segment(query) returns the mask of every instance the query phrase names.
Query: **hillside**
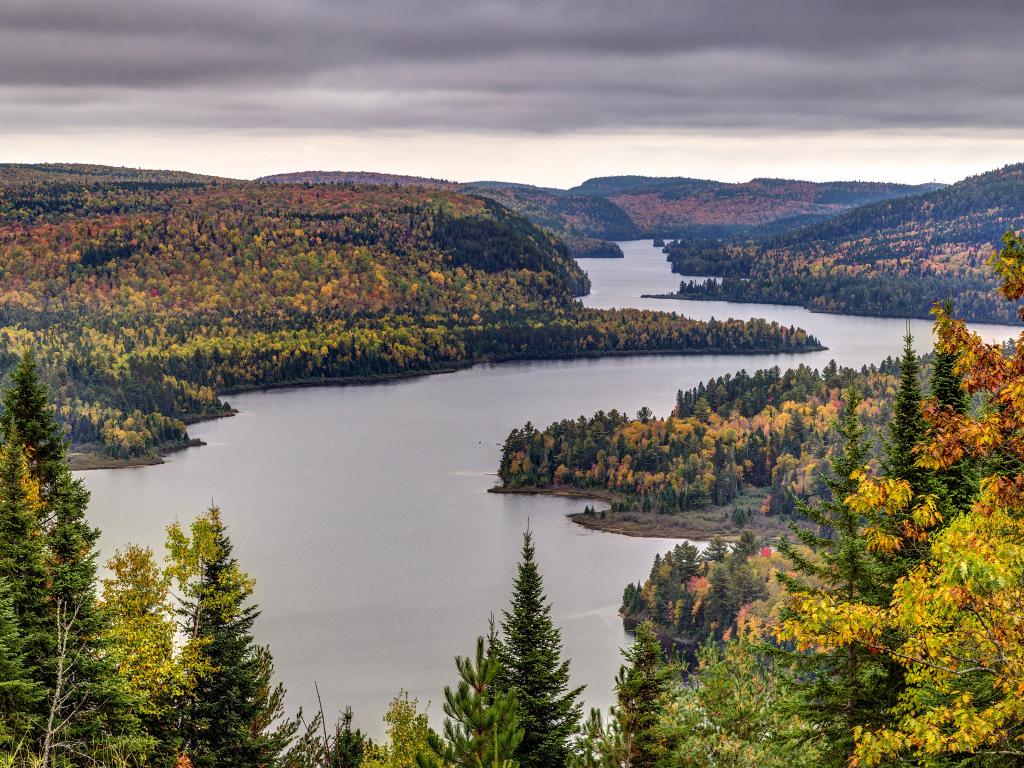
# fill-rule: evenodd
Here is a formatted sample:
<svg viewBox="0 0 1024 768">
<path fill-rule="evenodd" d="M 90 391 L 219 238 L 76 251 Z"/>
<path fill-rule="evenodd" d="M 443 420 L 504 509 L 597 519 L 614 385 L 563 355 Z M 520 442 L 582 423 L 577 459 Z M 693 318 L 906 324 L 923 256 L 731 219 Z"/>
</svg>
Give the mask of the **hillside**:
<svg viewBox="0 0 1024 768">
<path fill-rule="evenodd" d="M 917 194 L 935 189 L 935 185 L 908 185 L 871 182 L 835 182 L 819 183 L 778 179 L 756 179 L 743 183 L 728 183 L 697 179 L 623 176 L 592 179 L 569 191 L 605 198 L 623 210 L 638 229 L 648 236 L 679 236 L 696 234 L 717 237 L 728 236 L 773 224 L 786 228 L 834 216 L 853 207 L 881 200 Z"/>
<path fill-rule="evenodd" d="M 228 412 L 218 393 L 286 384 L 404 376 L 451 369 L 478 361 L 617 353 L 796 350 L 818 346 L 807 334 L 758 321 L 702 323 L 654 312 L 586 310 L 573 297 L 587 293 L 589 281 L 557 239 L 496 202 L 443 187 L 285 185 L 92 166 L 2 166 L 0 174 L 0 370 L 6 370 L 26 346 L 35 350 L 74 444 L 123 460 L 187 442 L 186 422 Z"/>
<path fill-rule="evenodd" d="M 299 184 L 335 184 L 412 186 L 431 187 L 452 187 L 459 186 L 454 182 L 424 177 L 364 171 L 304 171 L 298 172 L 277 174 L 259 178 L 257 181 L 272 183 Z"/>
<path fill-rule="evenodd" d="M 824 222 L 764 241 L 709 247 L 706 243 L 682 242 L 668 248 L 676 272 L 726 276 L 720 285 L 684 285 L 680 291 L 688 297 L 797 304 L 821 311 L 867 314 L 927 317 L 934 302 L 952 297 L 961 315 L 974 321 L 1017 322 L 1015 307 L 1000 299 L 995 292 L 997 281 L 985 265 L 1006 231 L 1024 227 L 1024 165 L 1011 165 L 920 196 L 885 201 L 855 209 Z"/>
<path fill-rule="evenodd" d="M 760 231 L 784 231 L 803 224 L 821 221 L 859 205 L 931 191 L 942 185 L 910 185 L 869 182 L 811 182 L 774 179 L 756 179 L 741 184 L 679 177 L 619 176 L 594 178 L 568 190 L 497 181 L 482 181 L 455 185 L 460 189 L 494 199 L 563 237 L 571 245 L 584 239 L 611 240 L 683 236 L 722 237 Z M 447 183 L 425 178 L 354 172 L 303 172 L 265 177 L 265 181 L 281 183 L 356 183 L 434 186 Z"/>
</svg>

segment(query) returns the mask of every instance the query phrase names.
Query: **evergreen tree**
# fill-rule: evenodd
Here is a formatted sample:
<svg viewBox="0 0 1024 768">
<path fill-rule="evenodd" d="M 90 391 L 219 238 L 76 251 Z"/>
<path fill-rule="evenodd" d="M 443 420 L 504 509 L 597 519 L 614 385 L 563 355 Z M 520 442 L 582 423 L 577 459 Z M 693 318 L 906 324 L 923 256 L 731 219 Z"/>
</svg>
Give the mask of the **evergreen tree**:
<svg viewBox="0 0 1024 768">
<path fill-rule="evenodd" d="M 886 476 L 908 481 L 916 493 L 926 492 L 929 487 L 927 471 L 916 465 L 917 456 L 915 449 L 924 438 L 926 426 L 922 410 L 922 397 L 920 381 L 920 364 L 913 346 L 913 337 L 908 331 L 904 338 L 904 350 L 899 362 L 899 383 L 893 407 L 893 412 L 884 443 L 884 468 Z"/>
<path fill-rule="evenodd" d="M 29 474 L 28 461 L 15 433 L 0 448 L 0 578 L 6 579 L 11 606 L 18 625 L 22 646 L 29 668 L 33 669 L 35 678 L 41 685 L 44 681 L 41 667 L 52 657 L 53 637 L 47 594 L 46 560 L 38 517 L 41 506 L 38 485 Z"/>
<path fill-rule="evenodd" d="M 47 387 L 40 379 L 38 367 L 33 352 L 29 350 L 22 355 L 11 374 L 9 387 L 4 391 L 2 401 L 3 409 L 0 415 L 0 432 L 5 442 L 18 441 L 23 445 L 28 460 L 30 472 L 39 484 L 44 498 L 52 491 L 65 464 L 66 448 L 63 432 L 55 418 Z"/>
<path fill-rule="evenodd" d="M 503 681 L 517 698 L 524 736 L 514 755 L 523 768 L 564 768 L 569 756 L 571 738 L 581 717 L 581 706 L 577 700 L 583 688 L 570 689 L 569 660 L 561 660 L 561 633 L 551 620 L 551 607 L 544 594 L 541 574 L 536 563 L 532 535 L 527 531 L 523 536 L 522 559 L 519 564 L 510 607 L 503 615 L 502 627 L 503 635 L 499 659 L 504 669 Z"/>
<path fill-rule="evenodd" d="M 954 515 L 968 512 L 977 496 L 980 473 L 976 460 L 967 457 L 935 473 L 946 511 Z M 967 415 L 971 399 L 963 386 L 962 378 L 955 371 L 957 354 L 946 350 L 937 344 L 935 350 L 931 386 L 931 394 L 938 407 L 958 415 Z M 951 303 L 947 302 L 945 312 L 951 316 L 952 312 Z"/>
<path fill-rule="evenodd" d="M 460 678 L 456 690 L 446 686 L 444 693 L 445 701 L 443 708 L 447 718 L 444 725 L 444 740 L 435 734 L 429 736 L 430 753 L 418 757 L 418 763 L 423 768 L 439 764 L 464 768 L 489 768 L 495 765 L 512 764 L 514 753 L 523 737 L 517 710 L 517 704 L 514 692 L 495 689 L 501 662 L 487 654 L 484 637 L 478 637 L 475 658 L 456 657 L 456 665 Z"/>
<path fill-rule="evenodd" d="M 913 499 L 905 514 L 898 516 L 882 514 L 868 522 L 882 533 L 903 538 L 903 545 L 880 560 L 884 565 L 880 581 L 891 590 L 896 581 L 927 556 L 927 544 L 923 538 L 906 537 L 903 532 L 912 510 L 926 495 L 935 493 L 938 489 L 933 472 L 917 465 L 918 453 L 917 449 L 927 436 L 927 423 L 923 415 L 919 360 L 913 348 L 913 338 L 908 331 L 904 338 L 904 350 L 899 362 L 899 381 L 891 418 L 883 444 L 884 449 L 883 468 L 886 478 L 907 481 L 913 494 Z"/>
<path fill-rule="evenodd" d="M 34 680 L 26 660 L 19 626 L 6 580 L 0 576 L 0 746 L 16 744 L 29 733 L 37 703 L 42 699 L 43 691 L 39 683 Z"/>
<path fill-rule="evenodd" d="M 817 526 L 817 530 L 791 525 L 800 547 L 784 538 L 778 548 L 793 564 L 793 575 L 781 573 L 777 576 L 792 595 L 811 593 L 830 596 L 841 601 L 863 601 L 872 605 L 885 606 L 889 595 L 879 575 L 879 565 L 868 550 L 862 532 L 862 518 L 849 507 L 845 499 L 859 487 L 854 474 L 865 466 L 869 452 L 857 410 L 861 400 L 859 392 L 847 390 L 836 427 L 842 446 L 824 479 L 829 494 L 815 504 L 798 503 L 798 511 Z M 856 726 L 876 725 L 888 706 L 892 704 L 898 688 L 893 684 L 901 678 L 894 665 L 859 645 L 851 644 L 824 651 L 788 654 L 797 671 L 794 683 L 802 716 L 814 724 L 824 766 L 845 766 L 853 749 L 853 733 Z"/>
<path fill-rule="evenodd" d="M 720 536 L 713 536 L 706 546 L 701 555 L 701 559 L 707 562 L 720 562 L 724 561 L 730 551 L 728 544 Z"/>
<path fill-rule="evenodd" d="M 616 684 L 616 705 L 613 709 L 613 716 L 618 723 L 622 768 L 653 768 L 664 752 L 665 746 L 658 726 L 660 716 L 664 709 L 673 674 L 671 668 L 661 661 L 661 646 L 650 621 L 645 621 L 637 626 L 633 645 L 622 651 L 626 664 L 620 671 Z"/>
<path fill-rule="evenodd" d="M 85 516 L 90 495 L 81 481 L 73 477 L 66 464 L 62 464 L 57 472 L 47 507 L 51 524 L 46 534 L 48 586 L 47 593 L 51 624 L 65 634 L 64 643 L 73 653 L 66 661 L 65 676 L 74 682 L 60 692 L 58 712 L 65 731 L 63 738 L 87 744 L 128 740 L 127 747 L 139 732 L 139 723 L 133 712 L 136 702 L 129 696 L 117 669 L 116 660 L 109 647 L 111 638 L 109 617 L 96 600 L 98 543 L 99 531 L 88 524 Z M 49 659 L 42 667 L 51 696 L 56 696 L 56 659 Z"/>
<path fill-rule="evenodd" d="M 184 634 L 197 642 L 204 661 L 202 670 L 197 676 L 192 694 L 184 699 L 180 708 L 179 732 L 183 750 L 196 768 L 256 768 L 273 764 L 279 756 L 282 745 L 276 730 L 268 730 L 268 670 L 265 652 L 256 646 L 252 634 L 252 626 L 258 615 L 258 607 L 248 604 L 253 582 L 241 569 L 232 554 L 233 548 L 218 510 L 212 507 L 207 514 L 193 525 L 191 542 L 171 527 L 171 554 L 190 567 L 184 574 L 195 575 L 194 581 L 187 581 L 182 615 Z M 183 548 L 188 549 L 196 557 L 182 556 Z"/>
</svg>

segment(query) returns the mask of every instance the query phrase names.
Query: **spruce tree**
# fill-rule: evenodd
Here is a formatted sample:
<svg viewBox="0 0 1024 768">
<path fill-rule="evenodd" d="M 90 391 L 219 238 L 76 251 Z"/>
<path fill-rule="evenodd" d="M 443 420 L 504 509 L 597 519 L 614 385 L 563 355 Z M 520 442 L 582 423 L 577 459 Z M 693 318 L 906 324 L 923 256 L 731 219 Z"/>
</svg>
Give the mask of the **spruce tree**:
<svg viewBox="0 0 1024 768">
<path fill-rule="evenodd" d="M 37 363 L 31 350 L 26 350 L 11 373 L 8 388 L 4 391 L 0 416 L 0 433 L 6 443 L 15 439 L 23 445 L 28 460 L 30 472 L 39 484 L 43 496 L 47 498 L 55 486 L 66 460 L 66 446 L 62 429 L 54 416 L 54 409 L 50 403 L 48 389 L 41 379 Z"/>
<path fill-rule="evenodd" d="M 665 751 L 665 744 L 658 727 L 660 717 L 664 710 L 673 675 L 671 667 L 662 662 L 661 645 L 649 620 L 637 625 L 634 644 L 622 652 L 626 662 L 616 681 L 616 703 L 612 715 L 617 720 L 620 745 L 620 765 L 624 768 L 653 768 Z"/>
<path fill-rule="evenodd" d="M 551 620 L 551 607 L 544 594 L 541 574 L 536 563 L 532 535 L 527 531 L 523 537 L 522 555 L 514 585 L 510 608 L 503 613 L 502 632 L 499 660 L 504 668 L 503 681 L 517 698 L 524 736 L 514 754 L 522 768 L 564 768 L 570 753 L 570 742 L 581 716 L 581 706 L 577 700 L 583 688 L 570 688 L 569 661 L 561 659 L 562 644 L 560 631 Z"/>
<path fill-rule="evenodd" d="M 447 717 L 444 724 L 444 739 L 433 733 L 429 737 L 430 754 L 420 755 L 417 761 L 421 768 L 437 765 L 454 766 L 461 768 L 488 768 L 492 766 L 511 764 L 516 749 L 523 738 L 523 730 L 520 724 L 514 692 L 495 689 L 501 662 L 487 653 L 484 637 L 478 637 L 475 657 L 456 657 L 456 664 L 460 679 L 456 688 L 445 687 L 443 709 Z"/>
<path fill-rule="evenodd" d="M 899 381 L 891 418 L 884 443 L 884 457 L 883 464 L 886 476 L 906 480 L 917 494 L 925 492 L 930 488 L 928 471 L 916 465 L 917 456 L 915 449 L 924 438 L 926 425 L 922 410 L 922 398 L 919 360 L 913 346 L 913 337 L 908 331 L 904 338 L 904 350 L 899 362 Z"/>
<path fill-rule="evenodd" d="M 936 472 L 936 478 L 947 513 L 954 515 L 969 511 L 979 490 L 979 469 L 975 460 L 965 457 L 948 468 Z M 966 415 L 970 405 L 970 398 L 963 386 L 962 378 L 954 371 L 958 354 L 946 351 L 936 345 L 931 382 L 931 394 L 938 407 L 958 415 Z M 946 303 L 945 311 L 952 316 L 952 303 Z"/>
<path fill-rule="evenodd" d="M 800 547 L 784 538 L 778 548 L 793 564 L 793 573 L 777 575 L 791 595 L 814 593 L 845 602 L 859 601 L 878 606 L 886 606 L 889 596 L 877 561 L 868 550 L 862 532 L 863 520 L 848 505 L 845 499 L 859 487 L 852 475 L 866 464 L 869 454 L 865 433 L 856 411 L 861 401 L 859 392 L 847 390 L 836 427 L 842 443 L 824 479 L 829 494 L 814 504 L 798 502 L 798 512 L 817 527 L 791 526 Z M 892 663 L 858 645 L 851 645 L 813 653 L 786 654 L 796 669 L 795 684 L 803 715 L 814 724 L 824 766 L 845 766 L 853 749 L 853 728 L 876 724 L 895 700 L 900 676 Z"/>
<path fill-rule="evenodd" d="M 212 508 L 193 528 L 195 551 L 200 556 L 195 564 L 198 578 L 188 585 L 182 612 L 184 633 L 200 650 L 204 661 L 191 694 L 181 702 L 178 728 L 183 750 L 195 768 L 257 768 L 273 764 L 279 756 L 281 744 L 275 731 L 268 729 L 266 716 L 268 689 L 266 658 L 254 642 L 252 627 L 258 615 L 257 607 L 248 603 L 253 584 L 232 556 L 233 548 L 218 509 Z"/>
<path fill-rule="evenodd" d="M 928 555 L 927 541 L 904 536 L 904 529 L 913 508 L 926 496 L 939 490 L 933 472 L 917 465 L 918 454 L 917 448 L 927 436 L 927 423 L 923 415 L 919 360 L 913 347 L 913 338 L 908 331 L 904 338 L 904 350 L 899 362 L 899 381 L 892 414 L 883 443 L 884 453 L 882 464 L 885 477 L 906 481 L 912 491 L 912 501 L 904 515 L 896 517 L 884 514 L 868 522 L 880 531 L 903 539 L 901 547 L 880 560 L 886 565 L 881 581 L 889 589 L 917 563 Z"/>
<path fill-rule="evenodd" d="M 0 578 L 0 747 L 8 747 L 21 741 L 30 733 L 35 719 L 36 706 L 43 696 L 43 689 L 33 678 L 25 656 L 19 624 L 15 614 L 8 584 L 4 578 Z"/>
<path fill-rule="evenodd" d="M 46 559 L 38 517 L 41 507 L 38 488 L 29 473 L 27 459 L 15 433 L 0 448 L 0 578 L 6 580 L 12 609 L 18 625 L 23 651 L 37 681 L 43 684 L 42 668 L 52 657 L 53 637 L 47 591 Z"/>
</svg>

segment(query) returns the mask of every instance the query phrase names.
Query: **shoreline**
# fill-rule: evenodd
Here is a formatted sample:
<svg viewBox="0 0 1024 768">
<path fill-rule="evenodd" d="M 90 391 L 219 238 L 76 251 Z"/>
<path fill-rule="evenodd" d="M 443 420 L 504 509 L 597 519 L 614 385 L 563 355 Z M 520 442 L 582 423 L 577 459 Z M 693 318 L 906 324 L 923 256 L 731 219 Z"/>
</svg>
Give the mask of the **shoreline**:
<svg viewBox="0 0 1024 768">
<path fill-rule="evenodd" d="M 205 442 L 197 438 L 191 438 L 187 440 L 161 447 L 157 455 L 147 455 L 120 459 L 89 451 L 75 450 L 74 445 L 68 450 L 68 458 L 69 466 L 72 471 L 85 471 L 103 469 L 116 469 L 160 465 L 165 463 L 164 456 L 190 448 L 204 446 Z M 197 419 L 192 423 L 236 415 L 236 411 L 220 415 Z"/>
<path fill-rule="evenodd" d="M 775 537 L 781 532 L 765 526 L 754 526 L 739 528 L 729 525 L 710 529 L 700 526 L 698 520 L 692 519 L 704 510 L 692 510 L 693 515 L 679 517 L 638 513 L 630 517 L 610 517 L 590 516 L 580 512 L 566 515 L 572 522 L 590 530 L 639 538 L 658 538 L 681 539 L 704 542 L 715 536 L 731 543 L 738 540 L 744 530 L 750 530 L 760 535 Z M 583 499 L 609 503 L 622 497 L 618 494 L 600 489 L 587 490 L 574 488 L 529 486 L 512 488 L 496 485 L 487 490 L 488 493 L 515 495 L 551 496 Z"/>
<path fill-rule="evenodd" d="M 570 361 L 582 359 L 597 359 L 609 357 L 656 356 L 679 356 L 686 357 L 706 355 L 738 356 L 756 354 L 798 354 L 827 351 L 828 347 L 820 345 L 791 350 L 684 351 L 680 350 L 612 350 L 584 352 L 572 356 L 489 358 L 460 362 L 453 362 L 441 368 L 385 374 L 284 381 L 227 387 L 217 392 L 218 397 L 224 398 L 236 394 L 317 387 L 369 386 L 467 370 L 479 365 L 557 361 Z M 122 459 L 114 459 L 95 452 L 70 449 L 69 455 L 75 457 L 72 470 L 79 471 L 161 465 L 165 463 L 162 457 L 179 450 L 204 445 L 203 440 L 191 439 L 187 443 L 158 447 L 155 454 Z M 193 416 L 181 420 L 188 425 L 234 416 L 240 412 L 231 407 L 221 413 Z"/>
<path fill-rule="evenodd" d="M 846 315 L 856 317 L 903 320 L 932 320 L 932 316 L 911 316 L 875 313 L 856 312 L 847 310 L 841 311 L 834 311 L 812 308 L 800 303 L 785 303 L 765 301 L 739 301 L 735 299 L 723 298 L 711 298 L 688 296 L 677 293 L 666 294 L 642 294 L 640 298 L 704 302 L 718 302 L 743 305 L 748 304 L 782 307 L 790 307 L 802 309 L 813 314 L 840 316 Z M 967 324 L 978 325 L 1018 327 L 1024 331 L 1024 323 L 1011 321 L 1004 322 L 963 319 Z"/>
</svg>

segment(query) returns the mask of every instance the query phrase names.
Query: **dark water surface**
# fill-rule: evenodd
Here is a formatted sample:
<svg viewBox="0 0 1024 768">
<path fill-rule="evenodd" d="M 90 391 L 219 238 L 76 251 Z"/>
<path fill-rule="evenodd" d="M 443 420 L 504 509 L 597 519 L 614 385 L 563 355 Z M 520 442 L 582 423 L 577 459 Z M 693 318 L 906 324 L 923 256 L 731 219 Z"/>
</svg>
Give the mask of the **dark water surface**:
<svg viewBox="0 0 1024 768">
<path fill-rule="evenodd" d="M 675 544 L 665 539 L 638 539 L 583 530 L 565 518 L 585 503 L 565 498 L 490 495 L 502 440 L 529 419 L 536 425 L 614 407 L 632 412 L 647 404 L 659 415 L 670 410 L 676 390 L 736 369 L 805 363 L 821 366 L 831 359 L 858 366 L 898 352 L 906 321 L 813 314 L 797 307 L 644 299 L 639 294 L 674 291 L 680 279 L 648 240 L 621 244 L 626 259 L 582 261 L 594 283 L 588 306 L 633 306 L 683 312 L 694 317 L 766 317 L 806 328 L 831 349 L 806 355 L 666 356 L 484 365 L 460 372 L 386 384 L 252 393 L 229 398 L 239 416 L 194 426 L 190 431 L 209 445 L 172 455 L 164 466 L 83 472 L 92 494 L 91 518 L 104 531 L 101 542 L 105 555 L 131 541 L 161 549 L 164 527 L 175 518 L 187 522 L 213 501 L 223 509 L 241 564 L 257 578 L 256 598 L 264 610 L 257 626 L 258 641 L 270 644 L 292 707 L 312 705 L 316 680 L 329 712 L 353 705 L 358 725 L 376 736 L 382 734 L 381 714 L 401 687 L 430 705 L 433 720 L 440 721 L 443 686 L 454 682 L 453 655 L 471 653 L 477 635 L 485 633 L 489 614 L 506 606 L 522 532 L 528 520 L 576 684 L 587 684 L 586 704 L 607 707 L 625 635 L 616 613 L 624 584 L 646 577 L 654 555 Z M 1018 328 L 978 326 L 991 339 L 1010 337 Z M 913 332 L 929 344 L 929 322 L 911 321 Z"/>
</svg>

